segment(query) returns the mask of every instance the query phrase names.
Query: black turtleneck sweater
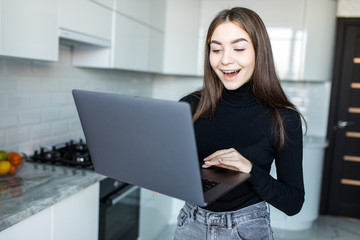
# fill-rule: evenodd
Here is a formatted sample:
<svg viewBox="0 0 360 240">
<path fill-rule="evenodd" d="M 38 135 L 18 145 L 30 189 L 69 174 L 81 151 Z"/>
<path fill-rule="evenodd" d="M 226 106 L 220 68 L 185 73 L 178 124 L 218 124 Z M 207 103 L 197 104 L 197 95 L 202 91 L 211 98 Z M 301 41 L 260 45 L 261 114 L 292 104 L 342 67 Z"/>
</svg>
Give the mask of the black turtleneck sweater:
<svg viewBox="0 0 360 240">
<path fill-rule="evenodd" d="M 225 89 L 217 105 L 216 111 L 213 117 L 208 119 L 199 119 L 194 124 L 198 153 L 200 161 L 217 150 L 231 148 L 235 149 L 252 163 L 251 178 L 246 182 L 205 208 L 212 211 L 233 211 L 264 200 L 288 215 L 293 215 L 299 212 L 304 201 L 304 191 L 302 165 L 302 130 L 300 117 L 296 111 L 285 108 L 279 110 L 283 120 L 287 138 L 282 151 L 278 152 L 278 139 L 274 136 L 273 125 L 273 117 L 270 109 L 257 103 L 256 99 L 252 91 L 251 83 L 248 82 L 236 90 L 229 90 Z M 199 95 L 191 94 L 179 100 L 190 103 L 194 113 L 199 101 Z M 277 171 L 277 180 L 269 175 L 273 160 L 275 160 Z"/>
</svg>

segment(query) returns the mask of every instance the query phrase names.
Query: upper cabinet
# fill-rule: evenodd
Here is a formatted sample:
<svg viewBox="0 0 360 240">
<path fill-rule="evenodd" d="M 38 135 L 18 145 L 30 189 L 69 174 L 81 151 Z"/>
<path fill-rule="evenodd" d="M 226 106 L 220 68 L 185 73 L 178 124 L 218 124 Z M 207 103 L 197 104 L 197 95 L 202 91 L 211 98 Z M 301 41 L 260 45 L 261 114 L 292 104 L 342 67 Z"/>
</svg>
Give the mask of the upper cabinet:
<svg viewBox="0 0 360 240">
<path fill-rule="evenodd" d="M 199 44 L 199 31 L 200 23 L 201 1 L 197 0 L 167 0 L 166 12 L 163 57 L 163 68 L 162 73 L 180 75 L 203 75 L 202 71 L 199 71 L 199 59 L 199 49 L 203 50 L 203 44 Z"/>
<path fill-rule="evenodd" d="M 58 5 L 57 1 L 39 0 L 0 0 L 0 55 L 7 56 L 52 61 L 58 61 L 58 29 L 57 31 L 58 22 L 57 15 Z"/>
<path fill-rule="evenodd" d="M 109 47 L 111 46 L 112 28 L 112 0 L 92 0 L 94 1 L 86 0 L 59 0 L 59 33 L 60 37 L 86 43 L 97 46 Z"/>
<path fill-rule="evenodd" d="M 84 45 L 74 45 L 73 63 L 77 66 L 103 68 L 109 68 L 151 72 L 162 72 L 162 57 L 164 36 L 165 12 L 166 0 L 140 0 L 136 1 L 124 0 L 114 0 L 112 15 L 112 28 L 111 47 L 107 48 Z M 96 0 L 99 4 L 102 0 Z M 101 5 L 105 6 L 104 1 Z M 109 5 L 106 6 L 109 10 Z"/>
<path fill-rule="evenodd" d="M 332 77 L 332 71 L 333 65 L 336 29 L 336 13 L 337 5 L 336 1 L 330 0 L 322 0 L 312 1 L 308 0 L 306 5 L 305 26 L 304 49 L 304 59 L 303 63 L 304 69 L 302 79 L 310 81 L 331 81 Z"/>
<path fill-rule="evenodd" d="M 166 0 L 141 0 L 137 1 L 125 0 L 116 0 L 116 4 L 114 30 L 114 36 L 112 50 L 112 67 L 114 68 L 153 72 L 161 72 L 162 68 L 162 59 L 164 36 L 165 10 Z"/>
<path fill-rule="evenodd" d="M 62 43 L 73 45 L 73 66 L 122 69 L 176 75 L 203 75 L 204 46 L 207 29 L 211 21 L 221 9 L 242 6 L 255 10 L 263 19 L 269 33 L 279 78 L 285 80 L 329 81 L 331 78 L 336 15 L 336 1 L 332 0 L 225 0 L 219 1 L 207 0 L 68 0 L 0 0 L 0 55 L 54 61 L 58 59 L 59 36 Z"/>
<path fill-rule="evenodd" d="M 117 0 L 116 9 L 115 35 L 113 44 L 113 67 L 127 69 L 144 71 L 167 74 L 182 75 L 197 75 L 198 53 L 198 45 L 200 13 L 200 0 L 151 0 L 134 1 L 126 0 Z"/>
</svg>

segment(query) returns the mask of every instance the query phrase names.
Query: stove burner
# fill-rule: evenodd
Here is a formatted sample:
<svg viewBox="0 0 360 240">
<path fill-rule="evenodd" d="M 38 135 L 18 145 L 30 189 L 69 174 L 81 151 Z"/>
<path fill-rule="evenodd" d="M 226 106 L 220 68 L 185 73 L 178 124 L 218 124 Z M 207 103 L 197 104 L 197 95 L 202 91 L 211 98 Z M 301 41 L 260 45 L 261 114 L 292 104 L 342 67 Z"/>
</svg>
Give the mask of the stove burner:
<svg viewBox="0 0 360 240">
<path fill-rule="evenodd" d="M 59 165 L 63 165 L 67 166 L 80 168 L 93 169 L 93 167 L 87 145 L 86 145 L 81 138 L 77 143 L 73 140 L 60 144 L 55 145 L 48 149 L 41 147 L 40 151 L 36 150 L 33 156 L 31 156 L 29 160 L 35 162 L 47 163 Z"/>
</svg>

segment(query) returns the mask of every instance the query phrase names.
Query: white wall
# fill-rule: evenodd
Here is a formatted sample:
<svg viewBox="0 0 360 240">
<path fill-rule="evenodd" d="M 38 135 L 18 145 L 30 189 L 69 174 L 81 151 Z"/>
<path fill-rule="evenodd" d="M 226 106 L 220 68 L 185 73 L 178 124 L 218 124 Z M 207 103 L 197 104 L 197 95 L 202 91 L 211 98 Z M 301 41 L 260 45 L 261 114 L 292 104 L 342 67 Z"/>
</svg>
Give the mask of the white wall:
<svg viewBox="0 0 360 240">
<path fill-rule="evenodd" d="M 76 140 L 83 135 L 71 94 L 73 88 L 120 93 L 142 96 L 152 96 L 152 74 L 124 71 L 76 68 L 71 66 L 71 47 L 60 45 L 59 61 L 54 63 L 13 58 L 0 58 L 0 149 L 30 153 L 42 146 L 47 146 L 67 141 L 72 138 Z"/>
<path fill-rule="evenodd" d="M 337 17 L 360 17 L 360 1 L 358 0 L 338 0 Z"/>
</svg>

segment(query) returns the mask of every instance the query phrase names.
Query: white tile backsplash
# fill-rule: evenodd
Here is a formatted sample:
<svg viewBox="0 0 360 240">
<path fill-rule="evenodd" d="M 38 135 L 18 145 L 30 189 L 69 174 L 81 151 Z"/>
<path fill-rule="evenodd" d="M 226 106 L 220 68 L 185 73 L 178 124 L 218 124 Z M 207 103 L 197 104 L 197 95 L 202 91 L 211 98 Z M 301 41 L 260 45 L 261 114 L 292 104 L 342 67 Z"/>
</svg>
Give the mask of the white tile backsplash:
<svg viewBox="0 0 360 240">
<path fill-rule="evenodd" d="M 41 122 L 41 115 L 40 110 L 27 110 L 29 111 L 24 111 L 19 113 L 19 124 L 21 125 L 36 124 Z"/>
<path fill-rule="evenodd" d="M 18 127 L 10 128 L 5 131 L 6 137 L 6 143 L 9 145 L 15 145 L 19 143 L 23 143 L 31 140 L 30 133 L 30 127 L 26 126 L 20 126 Z"/>
<path fill-rule="evenodd" d="M 51 133 L 54 135 L 61 134 L 65 132 L 68 132 L 69 131 L 69 127 L 70 123 L 67 121 L 61 121 L 57 122 L 52 122 L 51 125 Z"/>
<path fill-rule="evenodd" d="M 17 125 L 19 121 L 17 120 L 19 119 L 18 114 L 17 112 L 6 112 L 6 114 L 2 114 L 0 124 L 0 128 L 7 127 L 12 127 Z"/>
<path fill-rule="evenodd" d="M 281 82 L 285 92 L 290 100 L 295 104 L 303 115 L 307 123 L 307 135 L 314 136 L 325 137 L 326 135 L 328 119 L 331 86 L 331 82 Z"/>
<path fill-rule="evenodd" d="M 201 88 L 202 86 L 202 78 L 196 77 L 173 76 L 155 75 L 153 81 L 154 81 L 153 86 L 153 98 L 172 100 L 177 101 L 188 94 L 192 92 Z"/>
<path fill-rule="evenodd" d="M 41 146 L 46 146 L 84 137 L 73 100 L 71 92 L 73 88 L 118 93 L 152 97 L 152 74 L 127 71 L 114 70 L 77 68 L 71 65 L 71 47 L 60 45 L 59 50 L 59 62 L 36 61 L 23 59 L 0 57 L 0 109 L 2 113 L 0 119 L 0 149 L 11 151 L 20 151 L 30 154 Z"/>
</svg>

